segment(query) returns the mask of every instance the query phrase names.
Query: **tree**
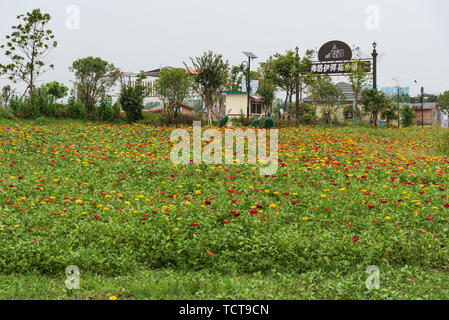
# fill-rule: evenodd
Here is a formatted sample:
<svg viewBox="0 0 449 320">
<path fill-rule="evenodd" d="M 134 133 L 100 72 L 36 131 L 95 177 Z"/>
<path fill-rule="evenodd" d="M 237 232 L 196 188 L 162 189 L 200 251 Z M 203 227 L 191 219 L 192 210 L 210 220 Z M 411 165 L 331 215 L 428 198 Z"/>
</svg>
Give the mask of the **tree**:
<svg viewBox="0 0 449 320">
<path fill-rule="evenodd" d="M 0 48 L 5 50 L 5 54 L 9 59 L 11 63 L 4 65 L 0 63 L 0 74 L 7 75 L 10 80 L 14 82 L 21 79 L 27 86 L 26 90 L 29 92 L 29 105 L 31 106 L 34 87 L 37 80 L 47 69 L 47 63 L 46 59 L 50 51 L 57 46 L 53 33 L 50 29 L 45 29 L 51 18 L 49 14 L 45 13 L 41 13 L 40 9 L 35 9 L 31 12 L 27 12 L 26 14 L 18 15 L 17 18 L 20 22 L 17 26 L 12 26 L 13 32 L 6 36 L 6 45 L 1 45 Z M 54 69 L 54 64 L 49 64 L 48 68 Z"/>
<path fill-rule="evenodd" d="M 438 100 L 438 106 L 442 111 L 446 113 L 446 115 L 449 115 L 449 91 L 445 91 L 445 92 L 439 95 Z"/>
<path fill-rule="evenodd" d="M 52 99 L 52 103 L 53 103 L 57 100 L 65 97 L 68 93 L 69 89 L 64 85 L 63 84 L 56 81 L 51 82 L 47 83 L 41 87 L 44 90 L 50 95 Z"/>
<path fill-rule="evenodd" d="M 362 103 L 365 111 L 371 113 L 371 117 L 375 126 L 377 126 L 378 120 L 378 116 L 382 114 L 387 108 L 390 102 L 387 96 L 382 92 L 375 89 L 364 89 L 362 93 Z"/>
<path fill-rule="evenodd" d="M 165 68 L 160 71 L 159 76 L 155 83 L 158 93 L 164 101 L 165 112 L 172 118 L 178 116 L 181 105 L 191 92 L 193 82 L 192 75 L 181 68 Z"/>
<path fill-rule="evenodd" d="M 221 91 L 225 86 L 227 81 L 228 69 L 227 63 L 224 62 L 221 54 L 215 54 L 210 51 L 203 53 L 202 57 L 190 58 L 193 67 L 189 68 L 185 62 L 184 64 L 187 69 L 193 69 L 194 77 L 194 81 L 196 84 L 196 88 L 202 97 L 205 105 L 208 111 L 208 123 L 211 124 L 211 109 L 215 103 L 216 100 L 219 96 Z"/>
<path fill-rule="evenodd" d="M 295 71 L 296 75 L 295 79 L 296 95 L 296 102 L 295 106 L 296 106 L 295 110 L 296 116 L 298 123 L 300 120 L 300 100 L 302 100 L 302 96 L 304 91 L 311 82 L 312 78 L 308 72 L 312 63 L 312 59 L 314 51 L 312 50 L 307 50 L 303 58 L 301 58 L 297 52 L 296 56 L 296 60 Z"/>
<path fill-rule="evenodd" d="M 345 69 L 349 72 L 346 76 L 351 85 L 354 97 L 353 112 L 354 116 L 356 114 L 358 103 L 359 98 L 364 86 L 367 82 L 370 76 L 368 72 L 366 64 L 363 63 L 360 57 L 358 57 L 351 62 L 345 65 Z"/>
<path fill-rule="evenodd" d="M 396 112 L 397 110 L 397 106 L 393 103 L 390 101 L 385 107 L 383 111 L 381 113 L 382 118 L 384 118 L 389 125 L 393 120 L 397 120 L 398 118 L 398 116 Z"/>
<path fill-rule="evenodd" d="M 125 112 L 128 122 L 132 122 L 137 121 L 143 119 L 142 111 L 143 105 L 143 101 L 146 94 L 146 88 L 142 82 L 146 77 L 144 73 L 141 72 L 137 75 L 137 79 L 134 86 L 128 85 L 123 81 L 122 82 L 121 90 L 120 95 L 118 101 Z"/>
<path fill-rule="evenodd" d="M 243 69 L 243 65 L 238 65 L 240 66 L 234 66 L 230 69 L 228 73 L 226 89 L 230 91 L 237 91 L 238 87 L 241 86 L 242 82 L 242 77 L 241 70 Z"/>
<path fill-rule="evenodd" d="M 332 115 L 335 113 L 337 104 L 343 104 L 345 99 L 342 89 L 333 84 L 329 76 L 317 76 L 314 82 L 310 85 L 309 90 L 316 104 L 320 105 L 323 118 L 326 124 L 331 124 L 332 120 Z"/>
<path fill-rule="evenodd" d="M 11 86 L 9 85 L 5 85 L 2 89 L 1 95 L 1 99 L 3 100 L 5 108 L 6 107 L 8 106 L 8 102 L 11 96 L 14 94 L 15 90 L 11 90 Z"/>
<path fill-rule="evenodd" d="M 295 52 L 291 50 L 287 50 L 284 55 L 277 53 L 270 57 L 263 65 L 268 78 L 271 78 L 274 82 L 275 85 L 282 89 L 282 91 L 286 92 L 286 98 L 284 104 L 284 114 L 288 114 L 289 106 L 291 105 L 293 93 L 296 87 L 297 75 L 297 60 L 295 54 Z"/>
<path fill-rule="evenodd" d="M 275 98 L 277 88 L 275 83 L 273 79 L 266 73 L 264 68 L 262 67 L 259 72 L 261 76 L 258 89 L 259 91 L 259 95 L 261 99 L 263 110 L 262 114 L 266 114 L 267 112 L 271 114 L 272 112 L 272 103 Z"/>
<path fill-rule="evenodd" d="M 70 71 L 75 73 L 75 86 L 78 99 L 85 105 L 87 112 L 91 114 L 94 113 L 94 109 L 97 102 L 101 97 L 105 96 L 108 90 L 115 85 L 120 76 L 119 70 L 111 63 L 105 61 L 100 58 L 86 57 L 88 58 L 82 58 L 74 61 L 69 69 Z"/>
<path fill-rule="evenodd" d="M 408 127 L 412 125 L 415 117 L 415 113 L 414 108 L 408 105 L 406 105 L 402 107 L 400 112 L 401 114 L 402 122 L 402 124 L 404 127 Z"/>
</svg>

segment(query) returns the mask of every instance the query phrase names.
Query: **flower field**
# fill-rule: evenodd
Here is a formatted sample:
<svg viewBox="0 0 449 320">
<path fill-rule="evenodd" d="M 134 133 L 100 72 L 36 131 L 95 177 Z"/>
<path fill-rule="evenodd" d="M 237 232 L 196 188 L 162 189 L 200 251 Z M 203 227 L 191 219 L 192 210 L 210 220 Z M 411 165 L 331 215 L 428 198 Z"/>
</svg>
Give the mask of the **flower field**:
<svg viewBox="0 0 449 320">
<path fill-rule="evenodd" d="M 207 282 L 223 283 L 222 277 L 249 277 L 248 284 L 266 279 L 261 285 L 275 285 L 281 275 L 289 275 L 288 293 L 272 293 L 272 297 L 305 297 L 295 290 L 295 280 L 308 282 L 304 275 L 316 274 L 309 283 L 317 286 L 317 291 L 310 291 L 310 298 L 370 297 L 396 297 L 393 288 L 411 283 L 404 291 L 429 294 L 439 286 L 439 294 L 445 296 L 440 281 L 444 281 L 449 259 L 448 239 L 449 205 L 449 160 L 433 151 L 437 136 L 429 129 L 377 129 L 341 127 L 304 127 L 279 129 L 279 168 L 273 176 L 260 176 L 257 165 L 174 165 L 170 160 L 170 133 L 174 128 L 70 122 L 58 122 L 40 125 L 30 122 L 2 122 L 0 127 L 0 272 L 2 276 L 32 274 L 37 277 L 64 279 L 66 266 L 77 265 L 82 274 L 107 278 L 126 277 L 152 271 L 165 277 L 170 272 L 203 274 Z M 371 265 L 379 266 L 381 277 L 380 291 L 368 293 L 365 287 L 366 268 Z M 350 277 L 353 292 L 339 293 L 338 286 Z M 434 285 L 425 275 L 437 273 Z M 227 292 L 223 297 L 234 298 L 243 296 Z M 120 298 L 120 293 L 112 289 L 107 292 Z M 249 293 L 244 297 L 259 298 Z M 325 287 L 332 277 L 335 281 Z M 93 279 L 85 281 L 93 286 Z"/>
</svg>

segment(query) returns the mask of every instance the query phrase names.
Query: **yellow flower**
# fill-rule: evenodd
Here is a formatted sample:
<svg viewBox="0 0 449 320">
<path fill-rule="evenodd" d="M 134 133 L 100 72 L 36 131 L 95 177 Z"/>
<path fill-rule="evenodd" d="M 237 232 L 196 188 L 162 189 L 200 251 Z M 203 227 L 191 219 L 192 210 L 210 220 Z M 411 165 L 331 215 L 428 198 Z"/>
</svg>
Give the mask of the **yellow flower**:
<svg viewBox="0 0 449 320">
<path fill-rule="evenodd" d="M 273 204 L 269 204 L 269 208 L 276 208 L 276 204 L 275 204 L 271 203 Z"/>
<path fill-rule="evenodd" d="M 3 231 L 4 229 L 5 228 L 0 228 L 0 231 Z"/>
<path fill-rule="evenodd" d="M 176 227 L 172 230 L 177 231 L 180 229 Z"/>
<path fill-rule="evenodd" d="M 196 190 L 195 193 L 196 194 L 198 195 L 201 194 L 201 190 Z"/>
<path fill-rule="evenodd" d="M 320 196 L 321 198 L 325 198 L 328 196 L 325 194 L 321 194 Z"/>
<path fill-rule="evenodd" d="M 392 218 L 390 216 L 386 216 L 385 218 L 386 220 L 390 220 Z"/>
<path fill-rule="evenodd" d="M 191 204 L 191 202 L 187 201 L 184 203 L 187 205 Z"/>
<path fill-rule="evenodd" d="M 301 218 L 304 220 L 308 220 L 310 218 L 306 217 Z"/>
<path fill-rule="evenodd" d="M 15 228 L 17 228 L 21 225 L 16 225 L 18 224 L 14 225 Z"/>
<path fill-rule="evenodd" d="M 109 300 L 117 300 L 117 297 L 115 296 L 111 296 L 110 295 Z"/>
</svg>

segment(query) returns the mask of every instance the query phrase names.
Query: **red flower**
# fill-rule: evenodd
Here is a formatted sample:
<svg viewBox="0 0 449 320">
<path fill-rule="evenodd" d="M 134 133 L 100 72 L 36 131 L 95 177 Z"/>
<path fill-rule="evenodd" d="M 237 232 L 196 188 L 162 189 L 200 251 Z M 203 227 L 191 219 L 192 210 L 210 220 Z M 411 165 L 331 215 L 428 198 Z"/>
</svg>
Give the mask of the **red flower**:
<svg viewBox="0 0 449 320">
<path fill-rule="evenodd" d="M 93 217 L 96 219 L 100 219 L 100 216 L 96 215 Z"/>
<path fill-rule="evenodd" d="M 355 235 L 352 239 L 352 242 L 355 243 L 359 240 L 358 239 Z"/>
<path fill-rule="evenodd" d="M 250 212 L 251 215 L 256 215 L 258 213 L 257 209 L 251 209 Z"/>
<path fill-rule="evenodd" d="M 370 208 L 371 209 L 375 207 L 375 206 L 371 204 L 367 206 Z"/>
<path fill-rule="evenodd" d="M 428 220 L 432 220 L 435 218 L 432 216 L 428 216 L 427 218 Z"/>
<path fill-rule="evenodd" d="M 297 201 L 296 200 L 292 200 L 291 203 L 293 204 L 297 204 Z"/>
<path fill-rule="evenodd" d="M 206 205 L 210 205 L 211 203 L 211 201 L 210 200 L 206 200 L 205 203 Z"/>
<path fill-rule="evenodd" d="M 225 224 L 230 222 L 228 221 L 230 220 L 223 220 L 223 224 L 224 222 Z"/>
<path fill-rule="evenodd" d="M 209 252 L 208 251 L 207 255 L 211 256 L 215 254 L 213 252 Z"/>
<path fill-rule="evenodd" d="M 194 226 L 198 226 L 198 223 L 196 222 L 194 222 L 190 225 Z"/>
</svg>

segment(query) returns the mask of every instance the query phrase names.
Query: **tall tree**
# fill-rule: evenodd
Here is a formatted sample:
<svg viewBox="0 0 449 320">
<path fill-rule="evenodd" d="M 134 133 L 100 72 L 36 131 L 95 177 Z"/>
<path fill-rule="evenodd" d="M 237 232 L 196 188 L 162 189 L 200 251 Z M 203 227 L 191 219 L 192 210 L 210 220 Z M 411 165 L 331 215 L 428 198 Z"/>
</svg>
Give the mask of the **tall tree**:
<svg viewBox="0 0 449 320">
<path fill-rule="evenodd" d="M 12 90 L 10 85 L 5 85 L 2 89 L 1 93 L 1 97 L 4 103 L 4 106 L 7 108 L 10 97 L 14 94 L 15 90 L 16 89 Z"/>
<path fill-rule="evenodd" d="M 106 95 L 107 91 L 115 85 L 120 76 L 120 72 L 113 64 L 103 60 L 100 58 L 86 57 L 74 61 L 69 69 L 70 71 L 75 73 L 75 82 L 74 82 L 78 98 L 86 107 L 87 113 L 93 113 L 97 101 L 102 97 Z"/>
<path fill-rule="evenodd" d="M 264 66 L 262 66 L 259 71 L 260 76 L 259 85 L 258 89 L 262 104 L 263 110 L 262 115 L 268 113 L 272 114 L 272 104 L 275 97 L 277 88 L 275 82 L 265 70 Z"/>
<path fill-rule="evenodd" d="M 446 115 L 449 115 L 449 91 L 445 91 L 445 92 L 439 95 L 438 100 L 438 106 L 442 111 L 446 113 Z"/>
<path fill-rule="evenodd" d="M 353 106 L 353 110 L 354 120 L 358 109 L 358 102 L 362 91 L 364 87 L 367 83 L 370 77 L 366 66 L 363 62 L 359 56 L 351 62 L 345 65 L 345 68 L 348 72 L 346 76 L 351 85 L 352 90 L 354 98 Z"/>
<path fill-rule="evenodd" d="M 316 104 L 320 106 L 323 119 L 327 124 L 331 124 L 333 115 L 337 109 L 337 104 L 343 104 L 345 99 L 342 89 L 333 84 L 329 76 L 317 76 L 314 82 L 310 85 L 309 90 Z"/>
<path fill-rule="evenodd" d="M 56 81 L 52 81 L 52 82 L 47 83 L 41 87 L 44 90 L 51 96 L 52 102 L 53 103 L 59 99 L 64 98 L 68 93 L 69 89 L 63 84 Z"/>
<path fill-rule="evenodd" d="M 156 84 L 157 91 L 164 101 L 165 112 L 171 117 L 176 117 L 179 113 L 181 105 L 187 97 L 191 94 L 193 81 L 191 73 L 181 68 L 165 68 L 160 71 L 159 77 L 156 81 L 155 86 Z"/>
<path fill-rule="evenodd" d="M 142 70 L 137 76 L 134 86 L 127 84 L 122 80 L 121 90 L 120 95 L 118 101 L 120 104 L 122 109 L 125 111 L 128 122 L 132 122 L 137 121 L 143 119 L 142 111 L 143 107 L 144 98 L 147 94 L 147 87 L 143 83 L 143 81 L 146 77 L 145 73 Z"/>
<path fill-rule="evenodd" d="M 0 63 L 0 74 L 7 75 L 10 80 L 14 82 L 21 80 L 27 85 L 27 89 L 29 93 L 29 103 L 31 106 L 34 87 L 37 80 L 49 68 L 54 69 L 54 64 L 48 64 L 46 59 L 50 51 L 57 46 L 53 33 L 50 29 L 46 29 L 51 17 L 48 13 L 41 13 L 40 9 L 35 9 L 30 12 L 16 16 L 20 24 L 12 26 L 13 32 L 6 36 L 6 45 L 1 45 L 0 48 L 5 50 L 5 54 L 9 59 L 11 63 L 4 65 Z"/>
<path fill-rule="evenodd" d="M 294 92 L 296 87 L 297 75 L 297 68 L 298 64 L 296 59 L 295 52 L 291 50 L 287 50 L 284 55 L 277 53 L 271 56 L 265 64 L 266 72 L 268 77 L 272 79 L 279 88 L 286 93 L 286 98 L 284 104 L 284 115 L 289 113 L 289 108 L 292 102 L 292 96 Z"/>
<path fill-rule="evenodd" d="M 201 95 L 208 113 L 208 123 L 211 124 L 211 110 L 219 96 L 221 89 L 225 88 L 228 72 L 228 66 L 227 62 L 224 62 L 221 54 L 215 54 L 210 51 L 203 53 L 202 57 L 190 58 L 192 65 L 191 69 L 185 62 L 184 64 L 186 68 L 191 70 L 194 75 L 194 80 L 196 84 L 196 89 Z"/>
<path fill-rule="evenodd" d="M 371 118 L 375 126 L 377 126 L 378 120 L 378 116 L 385 112 L 389 108 L 390 101 L 386 95 L 382 92 L 375 89 L 364 89 L 362 92 L 362 100 L 363 106 L 365 111 L 371 113 Z"/>
</svg>

